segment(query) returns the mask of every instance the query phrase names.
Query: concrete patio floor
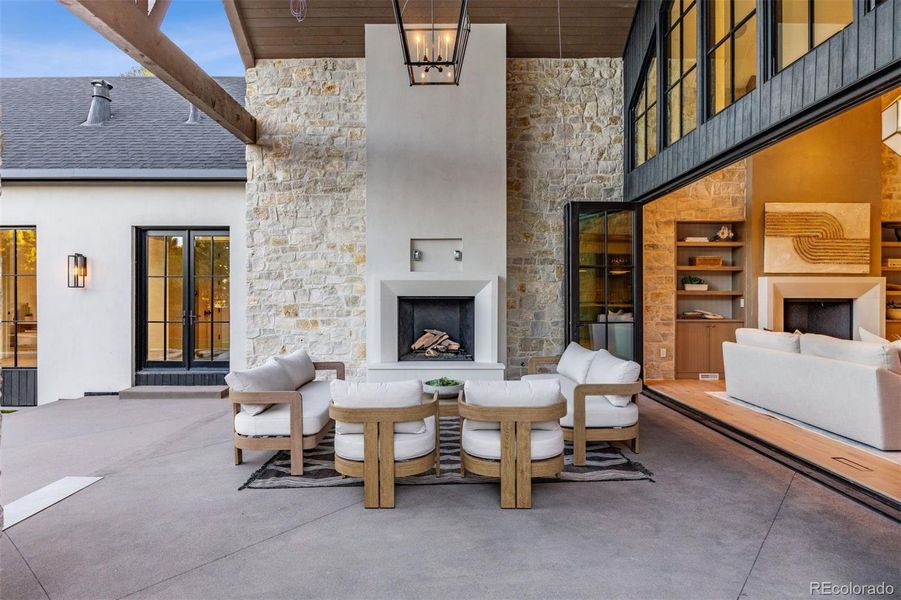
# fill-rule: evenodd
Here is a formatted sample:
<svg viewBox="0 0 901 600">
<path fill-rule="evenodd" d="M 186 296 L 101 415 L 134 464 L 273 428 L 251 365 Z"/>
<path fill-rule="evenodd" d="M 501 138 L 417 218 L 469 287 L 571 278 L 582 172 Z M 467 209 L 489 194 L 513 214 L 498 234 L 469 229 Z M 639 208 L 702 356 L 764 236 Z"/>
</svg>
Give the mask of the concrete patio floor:
<svg viewBox="0 0 901 600">
<path fill-rule="evenodd" d="M 649 400 L 642 400 L 641 462 L 654 473 L 655 481 L 536 484 L 533 511 L 501 511 L 497 485 L 399 487 L 395 510 L 364 510 L 361 488 L 236 491 L 270 454 L 246 452 L 246 464 L 232 466 L 228 406 L 224 400 L 119 400 L 112 396 L 62 401 L 3 417 L 1 502 L 5 504 L 67 475 L 101 475 L 104 479 L 6 531 L 0 538 L 0 596 L 5 600 L 35 598 L 464 598 L 810 598 L 810 582 L 889 583 L 900 589 L 901 528 L 896 523 Z"/>
</svg>

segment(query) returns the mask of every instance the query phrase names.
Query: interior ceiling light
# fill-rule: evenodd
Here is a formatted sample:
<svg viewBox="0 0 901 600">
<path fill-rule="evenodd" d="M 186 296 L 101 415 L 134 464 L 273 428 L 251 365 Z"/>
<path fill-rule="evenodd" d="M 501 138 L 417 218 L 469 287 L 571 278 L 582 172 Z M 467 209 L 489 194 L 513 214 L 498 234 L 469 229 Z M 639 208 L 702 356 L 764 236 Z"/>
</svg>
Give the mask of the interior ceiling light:
<svg viewBox="0 0 901 600">
<path fill-rule="evenodd" d="M 447 24 L 441 25 L 435 23 L 434 0 L 430 2 L 430 22 L 425 25 L 404 23 L 404 11 L 409 3 L 416 0 L 406 0 L 402 9 L 399 0 L 392 0 L 400 38 L 404 61 L 408 71 L 410 85 L 459 85 L 462 64 L 471 27 L 468 11 L 468 0 L 460 0 L 459 18 L 456 25 Z"/>
<path fill-rule="evenodd" d="M 886 107 L 882 112 L 882 141 L 896 153 L 901 154 L 901 96 Z"/>
</svg>

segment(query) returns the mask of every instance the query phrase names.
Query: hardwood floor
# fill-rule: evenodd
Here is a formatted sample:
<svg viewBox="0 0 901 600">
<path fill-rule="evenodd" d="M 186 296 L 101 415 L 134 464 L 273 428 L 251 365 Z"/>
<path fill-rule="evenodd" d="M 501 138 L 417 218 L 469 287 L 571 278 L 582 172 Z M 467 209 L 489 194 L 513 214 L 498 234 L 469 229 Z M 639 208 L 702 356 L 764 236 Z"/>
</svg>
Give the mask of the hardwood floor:
<svg viewBox="0 0 901 600">
<path fill-rule="evenodd" d="M 645 394 L 731 437 L 855 498 L 897 520 L 901 517 L 901 467 L 895 462 L 853 446 L 799 427 L 791 423 L 709 395 L 708 391 L 724 391 L 725 386 L 723 381 L 675 380 L 652 380 L 647 382 Z"/>
</svg>

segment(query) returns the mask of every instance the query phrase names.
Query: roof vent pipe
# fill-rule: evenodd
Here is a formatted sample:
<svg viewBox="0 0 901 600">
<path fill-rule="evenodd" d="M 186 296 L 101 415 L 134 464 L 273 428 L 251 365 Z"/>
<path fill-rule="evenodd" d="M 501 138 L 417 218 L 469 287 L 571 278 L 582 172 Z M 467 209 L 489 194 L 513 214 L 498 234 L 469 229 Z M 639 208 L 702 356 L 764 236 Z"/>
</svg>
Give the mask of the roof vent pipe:
<svg viewBox="0 0 901 600">
<path fill-rule="evenodd" d="M 92 99 L 87 120 L 82 124 L 86 126 L 96 126 L 108 122 L 111 118 L 111 102 L 110 91 L 113 86 L 103 79 L 90 81 L 93 88 Z"/>
<path fill-rule="evenodd" d="M 202 121 L 203 116 L 202 112 L 194 105 L 190 103 L 190 107 L 188 119 L 183 123 L 188 124 L 198 124 Z"/>
</svg>

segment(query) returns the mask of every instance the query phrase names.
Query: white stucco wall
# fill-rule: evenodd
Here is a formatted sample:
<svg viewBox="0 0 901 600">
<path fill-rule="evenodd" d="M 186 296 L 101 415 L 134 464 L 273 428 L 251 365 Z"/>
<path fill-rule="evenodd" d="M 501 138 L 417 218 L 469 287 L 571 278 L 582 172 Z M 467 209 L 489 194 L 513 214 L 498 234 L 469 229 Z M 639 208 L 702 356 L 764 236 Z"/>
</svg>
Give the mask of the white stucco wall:
<svg viewBox="0 0 901 600">
<path fill-rule="evenodd" d="M 75 183 L 43 184 L 4 181 L 0 205 L 0 225 L 37 226 L 38 404 L 80 396 L 87 392 L 119 391 L 132 385 L 135 361 L 134 310 L 135 263 L 134 265 L 135 227 L 229 227 L 231 240 L 231 308 L 231 368 L 243 368 L 246 354 L 246 266 L 245 183 Z M 88 258 L 88 275 L 85 289 L 67 288 L 66 256 L 77 251 Z"/>
<path fill-rule="evenodd" d="M 506 29 L 504 24 L 473 24 L 459 86 L 411 86 L 401 59 L 396 25 L 366 25 L 367 127 L 367 267 L 370 291 L 378 279 L 449 280 L 481 279 L 487 276 L 498 279 L 498 360 L 503 361 L 506 347 L 506 307 L 505 300 L 507 259 L 506 114 Z M 411 272 L 410 253 L 413 239 L 428 240 L 458 239 L 463 252 L 463 263 L 454 263 L 450 248 L 441 258 L 447 269 L 436 268 L 434 272 Z M 379 347 L 379 330 L 371 321 L 379 317 L 372 293 L 367 294 L 367 334 L 369 351 Z"/>
</svg>

